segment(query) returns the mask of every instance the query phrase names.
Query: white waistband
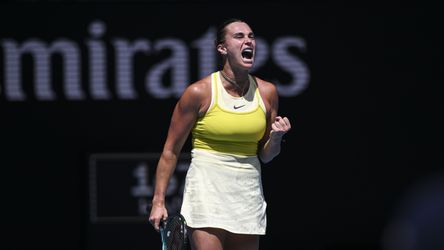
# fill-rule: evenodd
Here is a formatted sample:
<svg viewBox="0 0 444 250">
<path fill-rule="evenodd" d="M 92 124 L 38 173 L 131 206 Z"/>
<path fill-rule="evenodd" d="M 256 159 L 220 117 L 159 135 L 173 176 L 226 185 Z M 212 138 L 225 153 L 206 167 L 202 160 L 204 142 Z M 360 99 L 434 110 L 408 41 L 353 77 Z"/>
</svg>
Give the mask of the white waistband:
<svg viewBox="0 0 444 250">
<path fill-rule="evenodd" d="M 258 157 L 256 156 L 247 156 L 231 154 L 227 154 L 214 151 L 205 150 L 201 149 L 192 149 L 191 154 L 193 159 L 205 159 L 213 161 L 229 162 L 248 163 L 256 163 L 255 166 L 258 162 Z"/>
</svg>

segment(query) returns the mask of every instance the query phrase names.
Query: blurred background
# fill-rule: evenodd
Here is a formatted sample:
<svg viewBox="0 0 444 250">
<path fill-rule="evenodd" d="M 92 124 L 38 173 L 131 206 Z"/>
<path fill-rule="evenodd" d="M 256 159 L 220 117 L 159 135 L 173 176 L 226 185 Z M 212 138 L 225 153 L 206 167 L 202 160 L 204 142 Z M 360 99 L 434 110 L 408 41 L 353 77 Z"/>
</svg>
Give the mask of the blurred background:
<svg viewBox="0 0 444 250">
<path fill-rule="evenodd" d="M 165 138 L 172 110 L 179 96 L 187 85 L 218 69 L 213 41 L 217 25 L 226 18 L 237 17 L 249 22 L 257 37 L 257 58 L 253 74 L 277 84 L 280 95 L 280 114 L 289 117 L 293 126 L 278 158 L 263 167 L 263 181 L 268 213 L 267 235 L 261 238 L 261 249 L 276 249 L 278 245 L 292 249 L 317 250 L 355 249 L 364 250 L 413 250 L 444 249 L 444 179 L 442 145 L 442 127 L 443 19 L 439 9 L 401 6 L 347 7 L 331 4 L 298 4 L 282 1 L 212 2 L 206 1 L 9 1 L 0 5 L 0 110 L 3 226 L 5 233 L 2 249 L 96 249 L 117 250 L 160 249 L 160 237 L 147 222 L 145 208 L 152 198 L 154 172 Z M 188 140 L 168 192 L 168 207 L 172 213 L 180 206 L 183 181 L 189 160 L 190 143 Z"/>
</svg>

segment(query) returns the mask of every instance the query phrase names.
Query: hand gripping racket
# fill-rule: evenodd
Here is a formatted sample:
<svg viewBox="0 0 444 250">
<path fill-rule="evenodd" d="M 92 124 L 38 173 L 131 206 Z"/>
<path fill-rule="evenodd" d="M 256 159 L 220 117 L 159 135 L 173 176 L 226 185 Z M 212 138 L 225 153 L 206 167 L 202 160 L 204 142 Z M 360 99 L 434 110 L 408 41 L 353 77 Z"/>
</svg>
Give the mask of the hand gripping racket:
<svg viewBox="0 0 444 250">
<path fill-rule="evenodd" d="M 187 241 L 186 222 L 184 218 L 181 214 L 175 214 L 170 216 L 165 220 L 161 221 L 160 226 L 160 232 L 162 244 L 162 250 L 187 250 Z"/>
</svg>

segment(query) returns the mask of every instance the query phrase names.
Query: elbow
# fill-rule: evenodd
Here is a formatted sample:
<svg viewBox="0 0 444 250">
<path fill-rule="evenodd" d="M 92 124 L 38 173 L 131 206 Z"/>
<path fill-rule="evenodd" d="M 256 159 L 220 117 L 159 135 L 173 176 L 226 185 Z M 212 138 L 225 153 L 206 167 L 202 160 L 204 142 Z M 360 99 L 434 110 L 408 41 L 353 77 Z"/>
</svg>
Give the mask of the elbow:
<svg viewBox="0 0 444 250">
<path fill-rule="evenodd" d="M 271 162 L 272 159 L 265 159 L 261 158 L 261 162 L 264 164 L 266 164 L 270 162 Z"/>
<path fill-rule="evenodd" d="M 272 161 L 274 158 L 280 154 L 280 149 L 276 150 L 272 150 L 274 151 L 266 150 L 262 150 L 260 154 L 259 155 L 260 160 L 264 163 L 268 163 Z"/>
<path fill-rule="evenodd" d="M 266 164 L 272 161 L 274 157 L 267 156 L 262 154 L 260 154 L 259 157 L 260 161 L 265 164 Z"/>
</svg>

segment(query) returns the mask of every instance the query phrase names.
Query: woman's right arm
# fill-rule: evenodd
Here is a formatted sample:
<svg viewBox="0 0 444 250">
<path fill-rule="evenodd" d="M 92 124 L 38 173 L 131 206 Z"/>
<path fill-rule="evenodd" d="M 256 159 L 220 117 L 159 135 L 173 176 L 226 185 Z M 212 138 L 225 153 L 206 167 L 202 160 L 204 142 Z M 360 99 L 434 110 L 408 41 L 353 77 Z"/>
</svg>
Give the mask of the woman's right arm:
<svg viewBox="0 0 444 250">
<path fill-rule="evenodd" d="M 176 105 L 172 116 L 166 141 L 156 169 L 156 176 L 155 189 L 152 201 L 152 205 L 149 220 L 153 225 L 156 230 L 159 230 L 159 224 L 160 220 L 165 219 L 169 216 L 165 206 L 165 196 L 167 187 L 169 180 L 175 169 L 178 157 L 189 134 L 196 121 L 205 99 L 205 86 L 202 82 L 198 82 L 191 85 L 186 89 Z"/>
</svg>

